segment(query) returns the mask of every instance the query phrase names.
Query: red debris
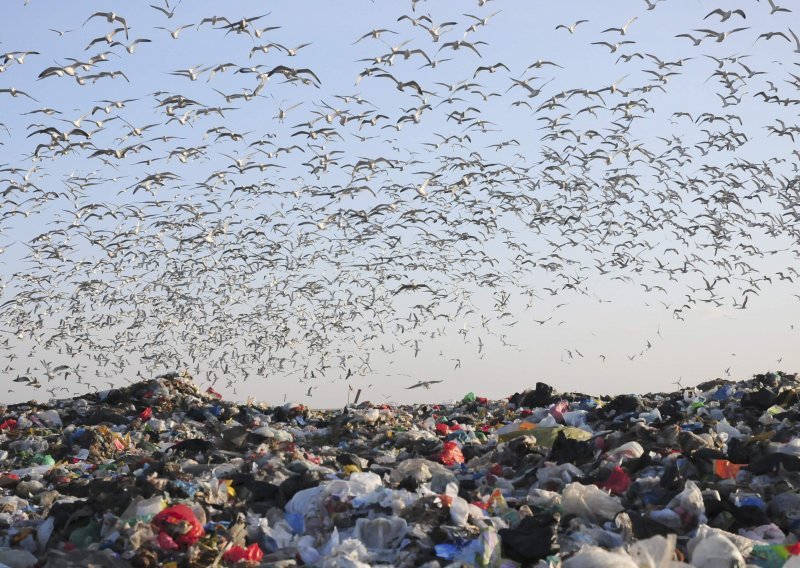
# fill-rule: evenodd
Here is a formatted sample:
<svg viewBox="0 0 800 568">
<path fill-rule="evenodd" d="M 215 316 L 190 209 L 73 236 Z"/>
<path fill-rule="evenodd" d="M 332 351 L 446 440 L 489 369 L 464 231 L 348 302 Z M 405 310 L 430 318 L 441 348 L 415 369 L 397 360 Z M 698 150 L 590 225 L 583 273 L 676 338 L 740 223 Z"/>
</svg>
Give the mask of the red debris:
<svg viewBox="0 0 800 568">
<path fill-rule="evenodd" d="M 178 546 L 189 546 L 198 542 L 201 537 L 205 534 L 203 527 L 195 515 L 191 508 L 185 505 L 178 504 L 166 508 L 157 514 L 152 520 L 152 524 L 160 533 L 166 533 Z M 161 534 L 159 534 L 159 539 L 161 539 Z M 163 541 L 168 544 L 168 540 Z"/>
<path fill-rule="evenodd" d="M 256 563 L 261 561 L 265 555 L 257 543 L 254 543 L 245 548 L 240 546 L 234 546 L 224 553 L 223 560 L 227 563 L 232 564 L 236 564 L 243 561 Z"/>
<path fill-rule="evenodd" d="M 617 495 L 625 493 L 630 486 L 632 482 L 631 478 L 628 475 L 621 467 L 615 466 L 614 470 L 604 482 L 599 485 L 600 487 L 609 491 L 613 494 L 617 494 Z"/>
<path fill-rule="evenodd" d="M 457 443 L 453 441 L 449 441 L 444 443 L 442 451 L 439 457 L 440 462 L 445 465 L 464 464 L 464 457 Z"/>
</svg>

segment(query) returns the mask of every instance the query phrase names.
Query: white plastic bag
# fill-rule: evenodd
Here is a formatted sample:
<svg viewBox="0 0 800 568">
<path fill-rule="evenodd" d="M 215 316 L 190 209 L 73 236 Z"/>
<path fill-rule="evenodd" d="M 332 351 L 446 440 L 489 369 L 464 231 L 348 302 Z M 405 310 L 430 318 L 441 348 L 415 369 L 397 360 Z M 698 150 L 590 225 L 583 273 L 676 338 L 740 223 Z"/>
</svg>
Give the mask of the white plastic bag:
<svg viewBox="0 0 800 568">
<path fill-rule="evenodd" d="M 585 520 L 597 523 L 613 519 L 616 514 L 623 510 L 623 506 L 617 497 L 612 496 L 594 485 L 585 485 L 575 482 L 566 486 L 562 494 L 562 510 L 565 515 L 575 515 Z"/>
</svg>

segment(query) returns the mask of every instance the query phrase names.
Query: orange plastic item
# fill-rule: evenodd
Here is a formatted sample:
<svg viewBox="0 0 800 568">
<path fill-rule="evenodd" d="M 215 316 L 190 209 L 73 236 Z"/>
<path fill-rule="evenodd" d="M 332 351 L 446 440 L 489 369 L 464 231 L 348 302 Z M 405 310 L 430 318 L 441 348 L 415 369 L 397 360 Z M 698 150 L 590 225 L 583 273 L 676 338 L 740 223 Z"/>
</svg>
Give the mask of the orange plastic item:
<svg viewBox="0 0 800 568">
<path fill-rule="evenodd" d="M 746 464 L 734 464 L 727 460 L 713 460 L 713 468 L 716 476 L 722 479 L 728 479 L 735 478 L 738 473 Z"/>
<path fill-rule="evenodd" d="M 447 465 L 462 464 L 465 460 L 462 452 L 455 441 L 449 441 L 444 443 L 442 451 L 440 455 L 440 460 L 442 464 Z"/>
</svg>

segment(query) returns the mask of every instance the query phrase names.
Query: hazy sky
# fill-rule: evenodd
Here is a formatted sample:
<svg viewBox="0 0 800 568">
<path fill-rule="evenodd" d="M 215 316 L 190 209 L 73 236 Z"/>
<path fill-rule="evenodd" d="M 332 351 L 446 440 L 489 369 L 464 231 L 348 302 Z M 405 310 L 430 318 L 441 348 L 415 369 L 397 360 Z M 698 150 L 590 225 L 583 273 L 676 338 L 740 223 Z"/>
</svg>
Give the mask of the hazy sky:
<svg viewBox="0 0 800 568">
<path fill-rule="evenodd" d="M 431 58 L 448 41 L 459 39 L 475 17 L 492 19 L 470 36 L 481 56 L 465 48 L 440 50 L 438 67 L 418 69 L 425 61 L 418 55 L 385 70 L 435 90 L 428 113 L 439 118 L 380 132 L 373 142 L 348 137 L 331 145 L 352 162 L 369 152 L 376 157 L 396 145 L 425 161 L 425 146 L 438 132 L 465 133 L 446 112 L 478 103 L 480 114 L 498 130 L 490 141 L 516 139 L 520 145 L 493 154 L 485 138 L 474 146 L 486 159 L 538 161 L 542 151 L 545 122 L 524 106 L 510 107 L 511 100 L 529 101 L 510 79 L 537 76 L 530 84 L 542 88 L 542 96 L 529 100 L 535 106 L 551 95 L 574 88 L 602 89 L 616 82 L 622 90 L 654 80 L 645 70 L 664 71 L 648 56 L 619 61 L 620 54 L 654 54 L 663 61 L 686 61 L 661 86 L 643 95 L 652 109 L 636 126 L 635 140 L 649 148 L 674 135 L 696 138 L 708 126 L 675 119 L 675 112 L 736 114 L 749 141 L 736 155 L 754 163 L 774 157 L 791 158 L 795 143 L 764 128 L 780 116 L 788 126 L 797 122 L 797 108 L 760 104 L 755 94 L 770 82 L 784 86 L 800 62 L 792 41 L 756 39 L 760 33 L 800 28 L 800 12 L 771 14 L 767 2 L 711 2 L 692 0 L 664 0 L 650 11 L 643 0 L 536 2 L 418 2 L 413 13 L 410 3 L 390 1 L 304 2 L 184 1 L 170 20 L 144 2 L 64 2 L 57 0 L 12 1 L 0 21 L 0 51 L 33 51 L 21 65 L 11 61 L 0 75 L 0 89 L 15 87 L 39 100 L 1 95 L 2 121 L 11 133 L 0 132 L 0 164 L 28 169 L 34 144 L 27 136 L 29 125 L 44 121 L 43 115 L 24 114 L 41 107 L 60 109 L 63 129 L 104 100 L 137 99 L 126 106 L 125 119 L 138 126 L 159 123 L 152 135 L 175 135 L 217 147 L 205 162 L 185 167 L 199 180 L 242 153 L 207 138 L 199 125 L 164 124 L 152 93 L 181 93 L 208 105 L 241 106 L 223 96 L 242 92 L 243 74 L 232 72 L 239 66 L 289 64 L 312 69 L 322 82 L 319 89 L 280 84 L 276 75 L 255 103 L 216 121 L 255 140 L 268 134 L 294 142 L 293 129 L 322 104 L 345 105 L 333 95 L 360 94 L 380 111 L 417 106 L 387 80 L 370 77 L 355 85 L 359 72 L 375 63 L 368 60 L 407 40 L 406 48 L 422 47 Z M 526 283 L 538 290 L 528 311 L 520 310 L 529 300 L 511 288 L 519 322 L 501 330 L 503 341 L 473 326 L 460 333 L 461 321 L 449 322 L 446 336 L 428 339 L 417 357 L 406 346 L 393 353 L 374 352 L 368 369 L 344 382 L 338 373 L 306 384 L 275 374 L 238 385 L 237 398 L 255 397 L 275 404 L 290 398 L 314 406 L 338 406 L 361 387 L 363 400 L 405 402 L 448 400 L 469 392 L 500 399 L 542 380 L 561 390 L 578 390 L 595 394 L 672 390 L 679 379 L 686 386 L 715 377 L 746 378 L 759 371 L 800 369 L 800 284 L 778 280 L 749 297 L 746 309 L 699 303 L 677 320 L 672 310 L 686 301 L 685 286 L 704 288 L 699 275 L 688 275 L 665 292 L 644 290 L 667 280 L 646 274 L 631 282 L 594 275 L 584 283 L 587 293 L 549 296 L 547 279 Z M 123 69 L 128 80 L 104 78 L 87 87 L 69 78 L 36 79 L 41 70 L 108 49 L 101 43 L 86 50 L 87 43 L 116 27 L 99 17 L 83 23 L 92 12 L 114 10 L 127 19 L 129 40 L 115 36 L 126 45 L 136 38 L 152 39 L 129 54 L 119 45 L 100 70 Z M 156 167 L 127 161 L 111 167 L 95 159 L 68 156 L 39 162 L 40 185 L 49 187 L 70 172 L 100 171 L 120 182 L 92 190 L 85 200 L 122 204 L 148 198 L 116 191 Z M 19 271 L 27 250 L 23 244 L 65 213 L 55 208 L 2 225 L 3 276 Z M 752 75 L 741 89 L 742 101 L 727 108 L 719 96 L 718 58 L 734 55 L 760 75 Z M 478 66 L 500 63 L 509 69 L 476 76 L 484 91 L 503 95 L 483 101 L 441 106 L 448 85 L 471 75 Z M 255 27 L 280 26 L 257 39 L 241 34 L 212 33 L 211 25 L 196 29 L 201 18 L 222 14 L 233 19 L 267 14 Z M 797 264 L 791 240 L 758 236 L 757 247 L 764 251 L 786 250 L 749 261 L 768 275 Z M 428 14 L 435 23 L 458 21 L 435 43 L 426 31 L 398 18 Z M 748 27 L 719 43 L 707 38 L 698 48 L 676 34 L 705 35 L 695 29 L 729 30 Z M 294 154 L 281 163 L 283 181 L 302 176 L 313 182 L 302 162 L 309 157 Z M 281 58 L 279 48 L 248 54 L 250 48 L 270 41 L 291 48 L 308 42 L 293 59 Z M 703 17 L 721 4 L 745 9 L 747 18 Z M 587 112 L 573 119 L 573 128 L 605 128 L 608 122 Z M 47 396 L 43 392 L 10 383 L 14 373 L 3 379 L 16 390 L 8 400 Z M 711 154 L 684 168 L 689 177 L 720 159 Z M 533 250 L 548 250 L 545 236 L 532 232 L 524 238 Z M 169 73 L 196 67 L 206 69 L 197 82 Z M 635 18 L 624 37 L 601 31 Z M 609 48 L 591 42 L 631 40 L 612 55 Z M 207 68 L 231 61 L 238 66 L 210 77 Z M 429 389 L 405 390 L 419 380 L 443 380 Z M 733 283 L 727 298 L 740 298 L 748 282 Z M 355 40 L 374 29 L 395 30 L 376 39 Z M 556 62 L 560 67 L 525 68 L 540 59 Z M 555 26 L 587 19 L 570 33 Z M 502 244 L 493 241 L 485 250 L 503 255 Z M 282 122 L 275 115 L 300 101 Z M 342 183 L 333 173 L 316 183 Z M 576 253 L 576 258 L 593 266 L 591 255 Z M 168 33 L 191 23 L 173 40 Z M 774 166 L 791 174 L 788 163 Z M 579 108 L 576 98 L 564 112 Z M 698 252 L 685 246 L 680 256 Z M 107 123 L 119 133 L 122 123 Z M 244 76 L 250 89 L 257 83 Z M 233 396 L 222 384 L 216 389 Z"/>
</svg>

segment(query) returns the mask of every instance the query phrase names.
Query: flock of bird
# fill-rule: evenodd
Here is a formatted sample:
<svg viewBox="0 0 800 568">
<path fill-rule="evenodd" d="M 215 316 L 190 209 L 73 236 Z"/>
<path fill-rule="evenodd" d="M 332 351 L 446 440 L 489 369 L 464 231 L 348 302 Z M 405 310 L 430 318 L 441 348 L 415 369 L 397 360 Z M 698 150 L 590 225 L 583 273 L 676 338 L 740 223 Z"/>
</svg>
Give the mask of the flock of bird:
<svg viewBox="0 0 800 568">
<path fill-rule="evenodd" d="M 114 384 L 131 369 L 182 369 L 235 386 L 240 380 L 279 376 L 311 381 L 370 374 L 373 355 L 415 358 L 432 338 L 456 334 L 482 357 L 488 341 L 509 345 L 507 331 L 525 317 L 543 325 L 558 325 L 557 316 L 535 312 L 541 298 L 590 296 L 597 278 L 640 286 L 680 320 L 697 305 L 748 307 L 749 299 L 777 281 L 797 282 L 800 236 L 800 40 L 790 25 L 797 14 L 771 0 L 744 0 L 685 21 L 654 49 L 638 28 L 675 0 L 630 0 L 618 27 L 596 28 L 588 17 L 554 27 L 560 42 L 544 47 L 525 37 L 513 41 L 530 59 L 522 68 L 492 49 L 511 9 L 499 0 L 447 4 L 451 17 L 435 18 L 431 1 L 412 0 L 380 27 L 358 33 L 334 52 L 359 63 L 349 91 L 332 90 L 341 72 L 329 57 L 322 65 L 307 57 L 323 39 L 283 26 L 280 14 L 251 11 L 199 18 L 186 3 L 159 2 L 134 13 L 63 11 L 64 28 L 50 28 L 50 46 L 0 44 L 0 240 L 0 341 L 7 378 L 54 393 L 82 384 Z M 581 82 L 558 54 L 574 51 L 619 68 L 619 80 Z M 197 34 L 220 59 L 197 63 L 198 54 L 181 46 Z M 684 83 L 699 77 L 712 102 L 699 108 Z M 158 51 L 181 54 L 186 68 L 159 68 Z M 781 258 L 780 270 L 766 272 L 759 267 Z M 41 29 L 38 18 L 13 25 Z M 429 387 L 441 381 L 421 381 L 407 388 Z M 692 55 L 675 59 L 673 52 L 688 48 Z M 60 51 L 65 41 L 81 49 Z"/>
</svg>

